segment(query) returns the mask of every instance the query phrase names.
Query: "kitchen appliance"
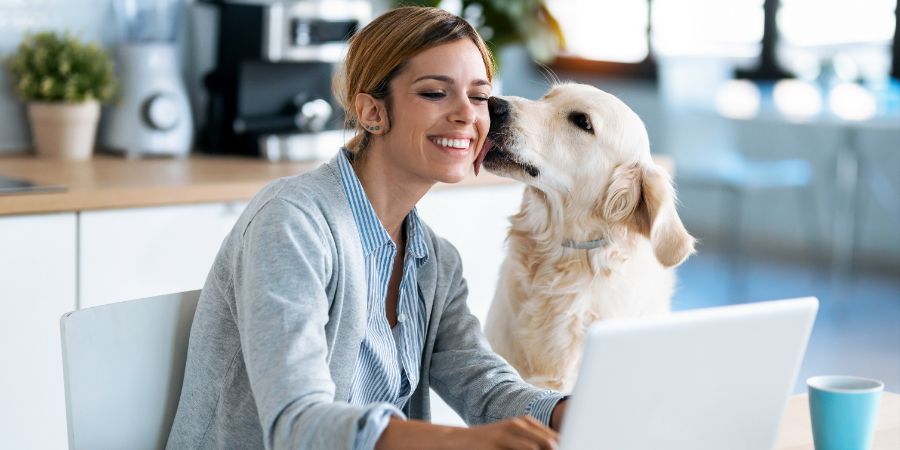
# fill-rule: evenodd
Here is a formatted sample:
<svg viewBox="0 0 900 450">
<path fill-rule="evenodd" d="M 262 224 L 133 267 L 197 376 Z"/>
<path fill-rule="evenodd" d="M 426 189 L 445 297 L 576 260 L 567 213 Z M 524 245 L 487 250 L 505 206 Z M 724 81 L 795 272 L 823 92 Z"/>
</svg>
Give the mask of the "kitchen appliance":
<svg viewBox="0 0 900 450">
<path fill-rule="evenodd" d="M 256 156 L 273 160 L 300 160 L 319 159 L 338 151 L 343 142 L 343 115 L 331 92 L 331 79 L 336 65 L 346 52 L 348 38 L 371 18 L 371 3 L 366 0 L 302 0 L 259 3 L 224 1 L 207 2 L 216 6 L 218 31 L 215 68 L 203 79 L 208 95 L 207 115 L 201 145 L 206 152 Z"/>
<path fill-rule="evenodd" d="M 108 112 L 108 120 L 101 136 L 101 144 L 109 150 L 123 152 L 130 157 L 141 155 L 161 155 L 186 156 L 190 151 L 193 142 L 193 119 L 185 86 L 178 64 L 177 39 L 179 18 L 184 7 L 181 0 L 115 0 L 114 7 L 122 38 L 117 54 L 120 71 L 120 95 Z"/>
</svg>

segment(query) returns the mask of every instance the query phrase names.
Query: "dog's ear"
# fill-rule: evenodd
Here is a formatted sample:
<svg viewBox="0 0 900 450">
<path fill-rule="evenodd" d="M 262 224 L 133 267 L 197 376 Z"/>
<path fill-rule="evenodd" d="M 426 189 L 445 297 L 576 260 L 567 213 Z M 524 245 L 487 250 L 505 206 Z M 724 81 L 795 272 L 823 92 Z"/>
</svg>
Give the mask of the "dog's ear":
<svg viewBox="0 0 900 450">
<path fill-rule="evenodd" d="M 649 238 L 658 261 L 666 267 L 678 266 L 694 251 L 695 240 L 686 230 L 676 211 L 675 194 L 671 181 L 667 173 L 652 163 L 640 165 L 640 186 L 641 198 L 631 217 L 630 226 L 637 231 Z"/>
<path fill-rule="evenodd" d="M 642 173 L 640 165 L 623 165 L 615 168 L 610 178 L 611 182 L 607 188 L 605 200 L 601 203 L 601 214 L 606 221 L 612 223 L 622 223 L 631 218 L 641 199 L 641 181 Z"/>
</svg>

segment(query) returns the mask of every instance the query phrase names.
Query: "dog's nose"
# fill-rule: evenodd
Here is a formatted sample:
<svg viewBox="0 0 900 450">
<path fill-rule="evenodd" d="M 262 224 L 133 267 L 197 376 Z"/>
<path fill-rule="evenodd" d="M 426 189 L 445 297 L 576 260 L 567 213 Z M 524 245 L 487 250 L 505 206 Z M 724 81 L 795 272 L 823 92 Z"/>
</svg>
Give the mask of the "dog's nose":
<svg viewBox="0 0 900 450">
<path fill-rule="evenodd" d="M 488 100 L 488 109 L 492 120 L 506 117 L 509 113 L 509 102 L 498 97 L 490 97 Z"/>
</svg>

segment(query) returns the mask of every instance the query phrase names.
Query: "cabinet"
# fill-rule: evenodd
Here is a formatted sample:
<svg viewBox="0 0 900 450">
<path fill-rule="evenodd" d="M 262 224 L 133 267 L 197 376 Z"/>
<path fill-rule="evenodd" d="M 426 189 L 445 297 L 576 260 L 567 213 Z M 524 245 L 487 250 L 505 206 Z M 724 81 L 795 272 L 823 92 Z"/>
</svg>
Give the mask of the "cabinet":
<svg viewBox="0 0 900 450">
<path fill-rule="evenodd" d="M 59 320 L 65 312 L 113 302 L 201 288 L 222 241 L 231 229 L 244 207 L 245 203 L 214 203 L 205 204 L 125 209 L 58 214 L 0 217 L 0 297 L 4 309 L 0 317 L 0 361 L 4 362 L 0 375 L 0 434 L 3 448 L 28 449 L 55 449 L 68 447 Z"/>
<path fill-rule="evenodd" d="M 79 219 L 78 245 L 79 291 L 80 307 L 85 308 L 120 301 L 201 288 L 224 238 L 229 233 L 246 204 L 242 203 L 211 203 L 203 204 L 123 209 L 81 212 Z"/>
<path fill-rule="evenodd" d="M 76 308 L 76 213 L 0 217 L 0 297 L 4 311 L 0 315 L 0 360 L 4 366 L 0 373 L 0 438 L 5 449 L 58 449 L 67 447 L 67 433 L 59 322 L 61 315 Z"/>
<path fill-rule="evenodd" d="M 508 218 L 518 211 L 524 189 L 522 184 L 505 184 L 483 187 L 458 187 L 432 190 L 419 202 L 417 209 L 422 219 L 439 235 L 449 240 L 459 251 L 469 292 L 467 302 L 470 309 L 483 325 L 492 301 L 501 263 L 505 255 L 505 240 L 509 225 Z M 435 392 L 431 392 L 432 422 L 439 424 L 462 426 L 464 422 Z"/>
</svg>

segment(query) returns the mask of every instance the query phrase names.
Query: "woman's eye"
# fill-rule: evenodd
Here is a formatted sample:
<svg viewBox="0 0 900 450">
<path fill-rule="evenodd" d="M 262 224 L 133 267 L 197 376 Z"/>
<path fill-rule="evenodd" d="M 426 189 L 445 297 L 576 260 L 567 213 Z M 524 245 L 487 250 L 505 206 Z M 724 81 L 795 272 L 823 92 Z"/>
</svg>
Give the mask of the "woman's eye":
<svg viewBox="0 0 900 450">
<path fill-rule="evenodd" d="M 488 97 L 484 96 L 479 96 L 475 95 L 477 96 L 470 96 L 470 99 L 478 103 L 483 103 L 488 101 Z"/>
<path fill-rule="evenodd" d="M 418 94 L 421 96 L 428 99 L 435 100 L 440 99 L 446 97 L 446 94 L 442 92 L 425 92 Z"/>
</svg>

